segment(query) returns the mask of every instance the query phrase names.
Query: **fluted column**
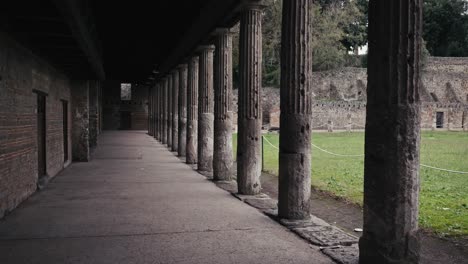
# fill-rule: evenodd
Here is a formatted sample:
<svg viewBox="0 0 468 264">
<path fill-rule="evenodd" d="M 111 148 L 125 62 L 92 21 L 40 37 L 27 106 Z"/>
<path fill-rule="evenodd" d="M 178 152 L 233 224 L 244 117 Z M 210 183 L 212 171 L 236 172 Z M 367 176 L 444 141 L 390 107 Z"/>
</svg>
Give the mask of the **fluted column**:
<svg viewBox="0 0 468 264">
<path fill-rule="evenodd" d="M 188 67 L 187 105 L 187 117 L 186 158 L 186 163 L 191 164 L 196 164 L 198 159 L 197 154 L 197 144 L 198 122 L 198 86 L 199 60 L 198 55 L 190 59 Z"/>
<path fill-rule="evenodd" d="M 152 126 L 153 122 L 153 86 L 150 86 L 148 89 L 148 127 L 148 134 L 151 136 L 153 136 Z"/>
<path fill-rule="evenodd" d="M 214 124 L 213 103 L 213 56 L 214 46 L 203 46 L 199 48 L 199 85 L 198 108 L 198 152 L 197 150 L 198 158 L 198 170 L 203 171 L 212 171 L 213 157 L 213 128 Z"/>
<path fill-rule="evenodd" d="M 178 100 L 179 94 L 178 96 L 179 90 L 179 73 L 178 69 L 174 69 L 172 73 L 172 136 L 172 151 L 178 151 Z"/>
<path fill-rule="evenodd" d="M 162 145 L 167 143 L 167 133 L 168 115 L 168 110 L 167 112 L 168 106 L 167 102 L 168 100 L 168 95 L 167 97 L 168 91 L 168 81 L 167 77 L 164 77 L 163 81 L 162 94 L 163 92 L 162 99 L 162 118 L 161 141 Z"/>
<path fill-rule="evenodd" d="M 363 234 L 359 242 L 361 264 L 376 263 L 419 263 L 418 202 L 420 183 L 419 179 L 420 141 L 420 60 L 422 25 L 422 0 L 408 0 L 392 1 L 370 0 L 369 5 L 369 40 L 368 73 L 364 176 L 364 219 Z"/>
<path fill-rule="evenodd" d="M 261 98 L 262 90 L 261 84 L 262 78 L 262 6 L 253 3 L 257 1 L 251 1 L 243 7 L 241 12 L 240 27 L 240 38 L 239 47 L 240 51 L 239 64 L 240 82 L 239 91 L 238 128 L 237 169 L 237 174 L 238 190 L 240 194 L 254 195 L 259 193 L 261 188 L 260 184 L 261 166 L 261 148 L 262 102 Z"/>
<path fill-rule="evenodd" d="M 172 143 L 172 114 L 173 116 L 172 109 L 172 90 L 173 88 L 172 83 L 173 79 L 172 78 L 172 74 L 168 74 L 167 79 L 168 84 L 167 99 L 167 145 L 169 149 L 171 149 Z"/>
<path fill-rule="evenodd" d="M 161 118 L 162 100 L 161 102 L 162 94 L 162 80 L 159 80 L 156 87 L 157 87 L 156 94 L 157 92 L 157 106 L 156 111 L 157 109 L 156 118 L 157 118 L 156 123 L 156 137 L 158 141 L 161 141 L 162 139 L 161 128 Z"/>
<path fill-rule="evenodd" d="M 186 155 L 187 120 L 187 64 L 180 64 L 179 67 L 179 84 L 178 113 L 179 111 L 178 120 L 178 156 L 182 157 Z"/>
<path fill-rule="evenodd" d="M 158 113 L 158 82 L 156 82 L 154 88 L 154 106 L 153 110 L 154 126 L 153 124 L 154 135 L 153 135 L 155 139 L 158 139 L 157 131 Z"/>
<path fill-rule="evenodd" d="M 278 213 L 280 218 L 295 219 L 305 219 L 310 217 L 311 165 L 311 138 L 312 116 L 312 9 L 312 0 L 292 0 L 283 2 L 282 19 L 281 59 L 280 122 L 279 178 L 279 194 Z"/>
<path fill-rule="evenodd" d="M 233 118 L 232 105 L 232 36 L 228 29 L 220 29 L 216 31 L 215 42 L 214 67 L 214 137 L 213 160 L 213 176 L 214 180 L 231 180 L 233 171 L 232 132 L 232 120 Z"/>
</svg>

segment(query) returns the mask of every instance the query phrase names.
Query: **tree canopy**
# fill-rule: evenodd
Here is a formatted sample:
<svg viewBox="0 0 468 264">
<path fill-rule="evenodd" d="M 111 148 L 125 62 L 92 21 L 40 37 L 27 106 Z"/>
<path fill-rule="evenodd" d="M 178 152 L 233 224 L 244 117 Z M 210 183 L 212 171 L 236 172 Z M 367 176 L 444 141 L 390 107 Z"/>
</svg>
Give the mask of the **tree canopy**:
<svg viewBox="0 0 468 264">
<path fill-rule="evenodd" d="M 424 0 L 424 7 L 423 5 L 424 14 L 423 37 L 427 44 L 427 48 L 432 56 L 452 56 L 457 57 L 464 56 L 468 56 L 468 1 L 464 0 Z"/>
</svg>

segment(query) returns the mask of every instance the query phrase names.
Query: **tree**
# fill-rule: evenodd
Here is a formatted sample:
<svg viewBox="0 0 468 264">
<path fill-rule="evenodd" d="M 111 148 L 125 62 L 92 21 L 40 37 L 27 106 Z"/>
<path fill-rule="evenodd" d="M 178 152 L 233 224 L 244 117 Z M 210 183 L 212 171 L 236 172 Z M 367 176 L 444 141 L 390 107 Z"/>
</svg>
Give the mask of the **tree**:
<svg viewBox="0 0 468 264">
<path fill-rule="evenodd" d="M 432 56 L 452 56 L 456 57 L 463 56 L 468 56 L 468 1 L 464 0 L 424 0 L 424 18 L 423 37 L 427 43 L 427 48 Z"/>
</svg>

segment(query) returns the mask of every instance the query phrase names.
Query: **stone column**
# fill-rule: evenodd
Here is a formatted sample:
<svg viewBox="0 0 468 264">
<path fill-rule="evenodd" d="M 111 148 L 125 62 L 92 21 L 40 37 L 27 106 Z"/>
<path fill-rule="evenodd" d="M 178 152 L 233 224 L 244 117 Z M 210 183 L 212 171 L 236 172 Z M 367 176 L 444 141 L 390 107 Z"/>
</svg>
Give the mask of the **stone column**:
<svg viewBox="0 0 468 264">
<path fill-rule="evenodd" d="M 168 102 L 168 95 L 167 97 L 168 91 L 168 82 L 167 77 L 164 77 L 162 85 L 162 96 L 161 100 L 162 106 L 162 117 L 161 124 L 162 122 L 161 129 L 161 143 L 166 145 L 167 141 L 167 133 L 168 115 L 167 111 L 168 107 L 167 100 Z"/>
<path fill-rule="evenodd" d="M 213 128 L 214 124 L 213 103 L 214 105 L 213 96 L 213 56 L 214 46 L 203 46 L 199 48 L 199 77 L 198 118 L 198 171 L 212 171 L 213 157 Z"/>
<path fill-rule="evenodd" d="M 157 140 L 157 132 L 156 132 L 158 128 L 158 89 L 158 83 L 156 82 L 153 89 L 154 90 L 153 94 L 154 98 L 153 103 L 153 135 Z"/>
<path fill-rule="evenodd" d="M 295 219 L 306 219 L 310 217 L 311 169 L 311 142 L 312 120 L 312 16 L 312 0 L 290 0 L 283 2 L 281 52 L 280 123 L 279 177 L 279 190 L 278 213 L 280 218 Z"/>
<path fill-rule="evenodd" d="M 187 133 L 186 135 L 187 127 L 187 69 L 187 64 L 180 64 L 179 67 L 179 87 L 178 110 L 179 114 L 178 127 L 178 156 L 183 157 L 186 155 L 186 141 Z"/>
<path fill-rule="evenodd" d="M 167 111 L 167 145 L 169 149 L 171 149 L 172 143 L 172 88 L 173 90 L 172 81 L 172 74 L 168 74 L 167 79 L 168 84 L 167 85 Z"/>
<path fill-rule="evenodd" d="M 239 64 L 240 82 L 239 86 L 238 132 L 237 167 L 237 175 L 238 191 L 240 194 L 253 195 L 258 194 L 261 188 L 260 184 L 261 166 L 261 153 L 262 97 L 262 89 L 261 85 L 262 79 L 262 6 L 255 4 L 258 1 L 248 1 L 248 4 L 244 5 L 241 12 L 240 27 L 240 38 L 239 47 L 240 51 Z"/>
<path fill-rule="evenodd" d="M 155 132 L 156 138 L 159 142 L 161 140 L 160 127 L 160 107 L 161 89 L 161 84 L 159 80 L 156 84 L 156 92 L 155 90 L 156 98 L 156 104 L 155 108 L 156 112 L 155 115 L 156 119 L 155 126 Z"/>
<path fill-rule="evenodd" d="M 153 101 L 153 87 L 150 86 L 148 89 L 148 134 L 152 136 L 153 135 L 152 131 L 153 115 L 152 111 Z"/>
<path fill-rule="evenodd" d="M 197 122 L 198 115 L 198 84 L 199 58 L 196 56 L 190 59 L 188 67 L 187 95 L 187 117 L 186 152 L 186 164 L 196 164 L 198 159 L 197 154 L 197 137 L 198 121 Z"/>
<path fill-rule="evenodd" d="M 172 73 L 172 136 L 172 149 L 170 149 L 174 152 L 178 151 L 178 113 L 179 81 L 179 73 L 178 69 L 174 69 Z"/>
<path fill-rule="evenodd" d="M 90 161 L 89 127 L 89 81 L 81 81 L 77 80 L 71 82 L 71 110 L 72 116 L 71 120 L 72 124 L 72 161 L 85 162 Z"/>
<path fill-rule="evenodd" d="M 364 183 L 364 230 L 359 243 L 361 264 L 374 263 L 419 263 L 418 206 L 419 183 L 420 117 L 420 59 L 422 27 L 422 0 L 383 1 L 379 0 L 371 0 L 369 4 L 369 45 L 365 148 Z"/>
<path fill-rule="evenodd" d="M 215 43 L 214 66 L 214 138 L 213 161 L 213 176 L 214 180 L 231 180 L 233 171 L 232 132 L 232 121 L 233 119 L 232 104 L 232 36 L 228 29 L 220 29 L 216 31 Z"/>
<path fill-rule="evenodd" d="M 89 147 L 93 149 L 93 148 L 97 147 L 98 125 L 98 108 L 99 106 L 98 99 L 99 81 L 98 81 L 92 80 L 94 81 L 89 81 Z"/>
</svg>

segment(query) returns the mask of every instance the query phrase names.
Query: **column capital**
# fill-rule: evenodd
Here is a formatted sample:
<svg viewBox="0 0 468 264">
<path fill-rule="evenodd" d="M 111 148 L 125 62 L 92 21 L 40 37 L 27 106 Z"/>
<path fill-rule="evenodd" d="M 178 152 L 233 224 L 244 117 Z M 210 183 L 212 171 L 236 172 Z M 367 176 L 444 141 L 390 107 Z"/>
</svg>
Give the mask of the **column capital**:
<svg viewBox="0 0 468 264">
<path fill-rule="evenodd" d="M 241 0 L 241 7 L 240 5 L 241 10 L 263 10 L 267 5 L 265 2 L 265 0 Z"/>
<path fill-rule="evenodd" d="M 188 68 L 188 64 L 186 63 L 182 63 L 178 65 L 177 68 L 179 70 L 183 70 Z"/>
<path fill-rule="evenodd" d="M 216 50 L 215 49 L 215 46 L 210 44 L 208 45 L 199 45 L 196 49 L 196 53 L 199 54 L 205 50 L 212 51 Z"/>
<path fill-rule="evenodd" d="M 235 32 L 230 28 L 217 28 L 209 35 L 216 36 L 226 34 L 232 34 Z"/>
</svg>

